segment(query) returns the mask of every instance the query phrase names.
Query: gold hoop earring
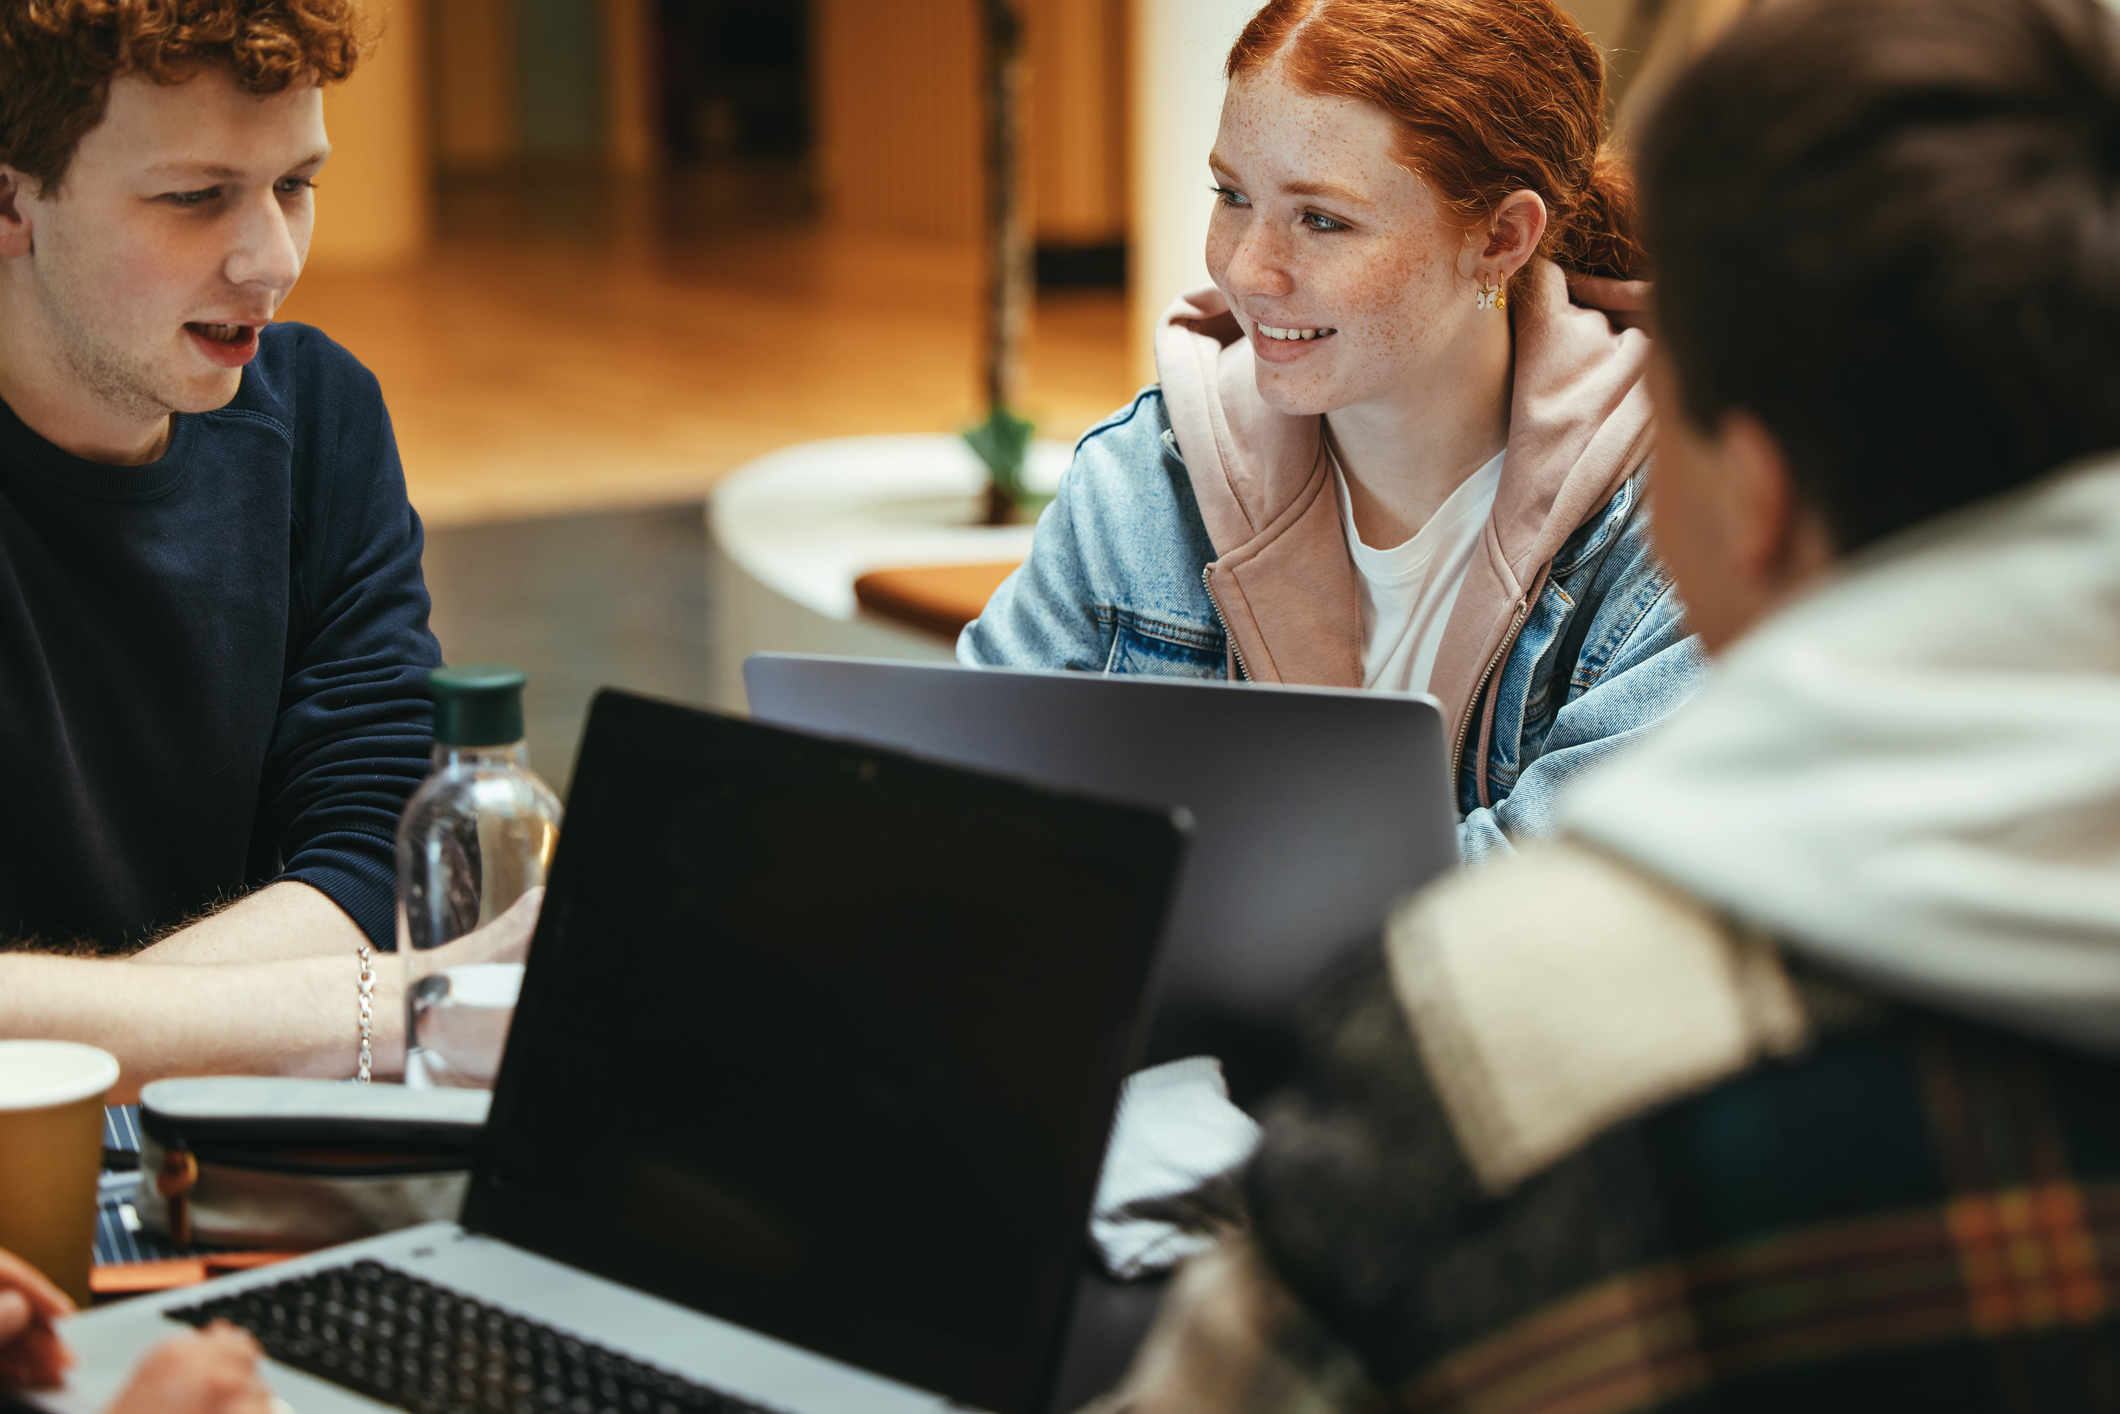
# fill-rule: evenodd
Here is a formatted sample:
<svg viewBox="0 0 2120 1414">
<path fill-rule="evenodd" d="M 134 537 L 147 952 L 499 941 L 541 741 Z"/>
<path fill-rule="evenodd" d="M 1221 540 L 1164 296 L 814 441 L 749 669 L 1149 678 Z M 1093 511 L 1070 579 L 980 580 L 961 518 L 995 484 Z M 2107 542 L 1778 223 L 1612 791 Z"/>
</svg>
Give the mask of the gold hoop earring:
<svg viewBox="0 0 2120 1414">
<path fill-rule="evenodd" d="M 1499 284 L 1484 282 L 1476 286 L 1476 307 L 1482 309 L 1505 309 L 1507 302 L 1505 289 Z"/>
</svg>

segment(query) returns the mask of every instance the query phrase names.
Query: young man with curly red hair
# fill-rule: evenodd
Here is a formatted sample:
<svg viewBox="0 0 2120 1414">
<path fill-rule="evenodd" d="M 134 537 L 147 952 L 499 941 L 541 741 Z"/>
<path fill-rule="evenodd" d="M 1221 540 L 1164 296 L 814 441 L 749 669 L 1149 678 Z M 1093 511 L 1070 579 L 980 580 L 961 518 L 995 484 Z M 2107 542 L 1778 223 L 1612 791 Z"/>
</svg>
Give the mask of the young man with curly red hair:
<svg viewBox="0 0 2120 1414">
<path fill-rule="evenodd" d="M 303 268 L 315 219 L 315 179 L 329 156 L 321 88 L 350 74 L 367 39 L 351 0 L 0 0 L 0 949 L 0 1035 L 72 1036 L 118 1053 L 130 1087 L 157 1074 L 262 1071 L 349 1075 L 355 1070 L 360 953 L 394 944 L 394 827 L 431 754 L 425 671 L 439 661 L 420 564 L 422 543 L 377 380 L 318 330 L 272 320 Z M 375 1057 L 385 1073 L 398 1051 L 392 958 L 380 955 Z"/>
</svg>

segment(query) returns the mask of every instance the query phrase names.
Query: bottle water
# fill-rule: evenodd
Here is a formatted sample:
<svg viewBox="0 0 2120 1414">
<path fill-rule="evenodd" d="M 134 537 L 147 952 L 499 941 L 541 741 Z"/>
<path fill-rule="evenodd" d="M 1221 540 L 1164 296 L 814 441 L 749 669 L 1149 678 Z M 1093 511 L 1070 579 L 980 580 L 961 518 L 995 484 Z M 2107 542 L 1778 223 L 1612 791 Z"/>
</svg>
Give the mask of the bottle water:
<svg viewBox="0 0 2120 1414">
<path fill-rule="evenodd" d="M 397 838 L 399 946 L 407 967 L 406 1084 L 414 1086 L 491 1088 L 524 971 L 521 962 L 481 962 L 435 951 L 497 918 L 530 889 L 544 884 L 564 814 L 554 791 L 529 768 L 522 713 L 523 671 L 501 664 L 432 669 L 428 679 L 435 704 L 433 772 L 408 802 Z"/>
</svg>

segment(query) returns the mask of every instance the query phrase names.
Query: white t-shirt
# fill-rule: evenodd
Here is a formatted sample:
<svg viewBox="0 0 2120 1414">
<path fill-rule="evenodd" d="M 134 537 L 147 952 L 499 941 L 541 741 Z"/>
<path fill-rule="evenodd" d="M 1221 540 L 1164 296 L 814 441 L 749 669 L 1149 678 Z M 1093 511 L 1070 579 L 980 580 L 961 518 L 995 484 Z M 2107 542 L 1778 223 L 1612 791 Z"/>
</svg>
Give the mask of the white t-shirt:
<svg viewBox="0 0 2120 1414">
<path fill-rule="evenodd" d="M 1363 544 L 1354 524 L 1346 481 L 1335 457 L 1334 476 L 1348 546 L 1358 573 L 1362 628 L 1363 686 L 1369 689 L 1426 692 L 1450 614 L 1495 501 L 1505 454 L 1498 454 L 1460 485 L 1414 536 L 1398 546 L 1382 550 Z"/>
</svg>

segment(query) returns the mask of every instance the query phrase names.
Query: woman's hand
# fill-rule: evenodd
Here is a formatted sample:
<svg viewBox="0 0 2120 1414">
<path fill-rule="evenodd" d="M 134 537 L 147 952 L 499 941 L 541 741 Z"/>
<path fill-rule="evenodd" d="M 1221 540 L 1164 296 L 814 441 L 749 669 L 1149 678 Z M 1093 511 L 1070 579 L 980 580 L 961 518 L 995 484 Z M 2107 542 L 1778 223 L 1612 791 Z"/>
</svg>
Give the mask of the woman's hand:
<svg viewBox="0 0 2120 1414">
<path fill-rule="evenodd" d="M 1603 312 L 1616 329 L 1646 328 L 1650 320 L 1652 283 L 1643 280 L 1626 281 L 1575 272 L 1565 272 L 1573 303 Z"/>
<path fill-rule="evenodd" d="M 259 1345 L 247 1332 L 224 1322 L 215 1322 L 196 1334 L 180 1336 L 152 1349 L 140 1362 L 126 1387 L 109 1407 L 105 1414 L 272 1414 L 276 1408 L 284 1409 L 258 1375 Z"/>
<path fill-rule="evenodd" d="M 53 1327 L 53 1321 L 76 1310 L 72 1301 L 35 1267 L 11 1253 L 0 1249 L 0 1384 L 23 1388 L 48 1388 L 56 1385 L 73 1360 Z"/>
</svg>

